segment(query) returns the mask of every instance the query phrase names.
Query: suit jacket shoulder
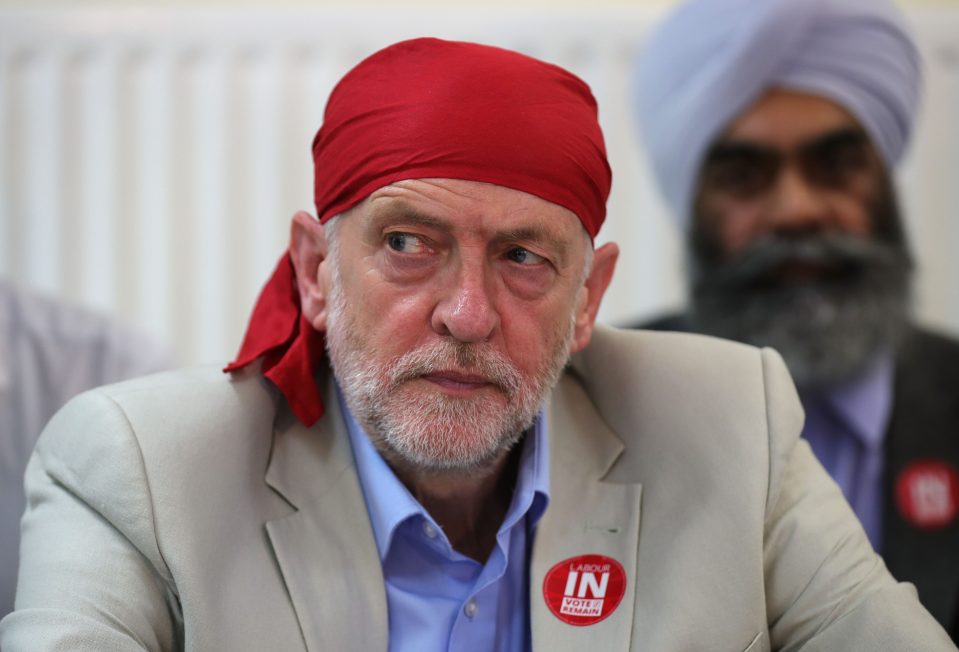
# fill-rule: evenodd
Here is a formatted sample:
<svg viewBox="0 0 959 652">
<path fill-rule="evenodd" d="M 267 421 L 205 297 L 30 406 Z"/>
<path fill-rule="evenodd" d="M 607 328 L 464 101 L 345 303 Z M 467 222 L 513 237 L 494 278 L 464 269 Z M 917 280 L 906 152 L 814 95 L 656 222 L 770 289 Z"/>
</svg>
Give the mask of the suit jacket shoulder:
<svg viewBox="0 0 959 652">
<path fill-rule="evenodd" d="M 621 331 L 601 329 L 589 348 L 573 360 L 573 371 L 578 374 L 595 405 L 626 443 L 626 450 L 615 472 L 620 475 L 639 470 L 663 454 L 669 458 L 681 452 L 692 477 L 705 480 L 719 474 L 728 479 L 730 467 L 720 463 L 734 449 L 739 468 L 772 467 L 777 479 L 798 438 L 804 416 L 791 381 L 777 353 L 707 336 L 664 332 Z M 769 429 L 780 436 L 776 439 L 755 436 Z M 637 424 L 649 424 L 654 427 L 637 428 Z"/>
<path fill-rule="evenodd" d="M 642 503 L 635 582 L 641 587 L 633 627 L 644 637 L 640 646 L 650 649 L 688 649 L 709 639 L 719 649 L 744 649 L 767 629 L 771 648 L 841 649 L 952 649 L 944 633 L 918 604 L 913 588 L 892 580 L 839 491 L 799 437 L 803 417 L 793 385 L 777 353 L 698 335 L 598 329 L 588 349 L 573 358 L 572 376 L 608 428 L 623 442 L 623 452 L 601 477 L 605 484 L 642 484 Z M 736 586 L 736 610 L 723 606 L 731 584 Z M 687 614 L 682 631 L 670 626 L 669 615 Z"/>
<path fill-rule="evenodd" d="M 284 518 L 296 510 L 263 480 L 274 450 L 276 395 L 256 372 L 230 377 L 213 368 L 165 373 L 92 390 L 75 398 L 56 414 L 42 434 L 27 470 L 28 509 L 23 522 L 23 547 L 15 611 L 0 623 L 3 650 L 88 649 L 298 649 L 303 637 L 263 524 Z M 267 619 L 272 625 L 265 629 L 245 613 Z"/>
</svg>

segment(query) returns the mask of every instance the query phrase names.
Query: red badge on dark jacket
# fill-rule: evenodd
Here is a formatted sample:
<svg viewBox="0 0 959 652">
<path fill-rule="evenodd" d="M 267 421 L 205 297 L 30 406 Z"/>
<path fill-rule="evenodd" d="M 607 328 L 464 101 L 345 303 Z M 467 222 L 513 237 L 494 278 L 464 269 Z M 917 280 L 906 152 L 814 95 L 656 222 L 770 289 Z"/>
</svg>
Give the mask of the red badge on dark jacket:
<svg viewBox="0 0 959 652">
<path fill-rule="evenodd" d="M 949 525 L 959 514 L 959 475 L 953 465 L 940 460 L 926 459 L 912 462 L 898 476 L 895 486 L 896 503 L 900 513 L 906 521 L 921 529 L 937 529 Z"/>
</svg>

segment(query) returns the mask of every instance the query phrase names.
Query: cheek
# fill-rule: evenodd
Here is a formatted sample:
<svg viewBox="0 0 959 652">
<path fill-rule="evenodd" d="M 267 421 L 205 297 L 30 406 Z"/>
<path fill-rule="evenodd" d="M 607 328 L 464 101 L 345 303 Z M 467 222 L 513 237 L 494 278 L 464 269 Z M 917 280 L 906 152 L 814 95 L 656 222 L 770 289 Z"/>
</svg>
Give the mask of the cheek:
<svg viewBox="0 0 959 652">
<path fill-rule="evenodd" d="M 527 374 L 539 373 L 545 364 L 550 360 L 556 349 L 565 339 L 571 327 L 574 307 L 571 300 L 537 304 L 524 303 L 520 305 L 504 307 L 501 311 L 501 329 L 503 344 L 509 357 L 515 366 Z"/>
<path fill-rule="evenodd" d="M 377 271 L 366 268 L 353 273 L 344 273 L 339 279 L 346 310 L 350 317 L 350 326 L 357 331 L 354 336 L 363 340 L 374 355 L 391 356 L 421 334 L 424 324 L 428 323 L 426 303 L 422 293 L 412 292 L 409 287 L 401 287 L 386 281 Z"/>
<path fill-rule="evenodd" d="M 423 340 L 430 328 L 430 317 L 433 303 L 429 292 L 412 292 L 407 289 L 392 287 L 387 284 L 380 284 L 367 289 L 359 298 L 370 334 L 376 336 L 378 349 L 393 351 L 411 348 Z"/>
<path fill-rule="evenodd" d="M 852 177 L 846 186 L 836 199 L 842 227 L 848 232 L 857 235 L 867 235 L 873 231 L 872 217 L 884 196 L 890 196 L 890 186 L 878 161 L 873 161 L 872 168 Z"/>
<path fill-rule="evenodd" d="M 762 223 L 757 219 L 748 220 L 741 217 L 725 218 L 719 232 L 721 244 L 726 255 L 734 255 L 742 251 L 754 240 L 761 230 L 758 226 Z"/>
<path fill-rule="evenodd" d="M 744 249 L 761 233 L 763 225 L 762 212 L 758 202 L 738 201 L 727 200 L 723 201 L 702 202 L 699 219 L 703 221 L 711 235 L 719 254 L 725 257 L 735 255 Z"/>
<path fill-rule="evenodd" d="M 853 194 L 845 194 L 834 198 L 836 225 L 840 231 L 851 235 L 862 236 L 870 235 L 873 229 L 870 206 L 870 198 L 864 193 L 857 193 Z"/>
<path fill-rule="evenodd" d="M 870 235 L 872 231 L 871 219 L 868 212 L 858 207 L 854 210 L 850 210 L 840 215 L 840 226 L 843 232 L 851 235 L 864 237 Z"/>
</svg>

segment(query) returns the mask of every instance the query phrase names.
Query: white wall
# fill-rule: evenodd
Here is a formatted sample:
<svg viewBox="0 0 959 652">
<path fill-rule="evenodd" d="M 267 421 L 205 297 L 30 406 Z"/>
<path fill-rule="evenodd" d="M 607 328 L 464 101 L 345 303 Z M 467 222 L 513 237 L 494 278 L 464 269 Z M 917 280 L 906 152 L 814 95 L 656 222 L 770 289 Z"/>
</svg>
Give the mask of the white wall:
<svg viewBox="0 0 959 652">
<path fill-rule="evenodd" d="M 679 241 L 652 185 L 633 132 L 626 82 L 641 36 L 659 11 L 610 1 L 596 9 L 572 2 L 552 10 L 523 5 L 465 9 L 422 8 L 390 9 L 305 8 L 289 2 L 284 9 L 191 9 L 174 2 L 164 7 L 21 10 L 0 4 L 0 274 L 52 293 L 113 311 L 175 345 L 183 363 L 224 361 L 235 351 L 257 292 L 283 249 L 289 217 L 295 209 L 311 207 L 312 177 L 309 149 L 328 91 L 342 73 L 368 53 L 400 38 L 428 35 L 487 42 L 517 49 L 566 66 L 589 81 L 598 99 L 614 175 L 608 220 L 599 240 L 618 240 L 624 256 L 600 319 L 616 324 L 680 304 L 683 296 Z M 901 176 L 913 237 L 922 265 L 918 310 L 927 321 L 959 330 L 959 183 L 959 126 L 959 7 L 911 9 L 930 70 L 917 140 Z"/>
</svg>

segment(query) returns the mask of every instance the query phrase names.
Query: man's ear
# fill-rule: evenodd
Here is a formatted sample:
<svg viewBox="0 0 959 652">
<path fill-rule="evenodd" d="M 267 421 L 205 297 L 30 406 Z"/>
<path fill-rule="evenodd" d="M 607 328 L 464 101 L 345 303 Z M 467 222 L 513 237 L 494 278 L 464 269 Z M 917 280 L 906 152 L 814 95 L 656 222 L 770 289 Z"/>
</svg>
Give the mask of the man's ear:
<svg viewBox="0 0 959 652">
<path fill-rule="evenodd" d="M 299 211 L 292 218 L 290 242 L 289 250 L 295 271 L 302 312 L 316 331 L 325 332 L 327 312 L 327 298 L 324 284 L 321 279 L 320 267 L 327 254 L 328 248 L 325 230 L 318 220 L 305 211 Z"/>
<path fill-rule="evenodd" d="M 576 352 L 586 347 L 590 340 L 601 301 L 611 281 L 619 253 L 618 246 L 614 243 L 608 243 L 594 251 L 592 266 L 584 285 L 580 290 L 581 295 L 579 300 L 575 317 L 574 335 L 571 345 L 571 352 Z"/>
</svg>

